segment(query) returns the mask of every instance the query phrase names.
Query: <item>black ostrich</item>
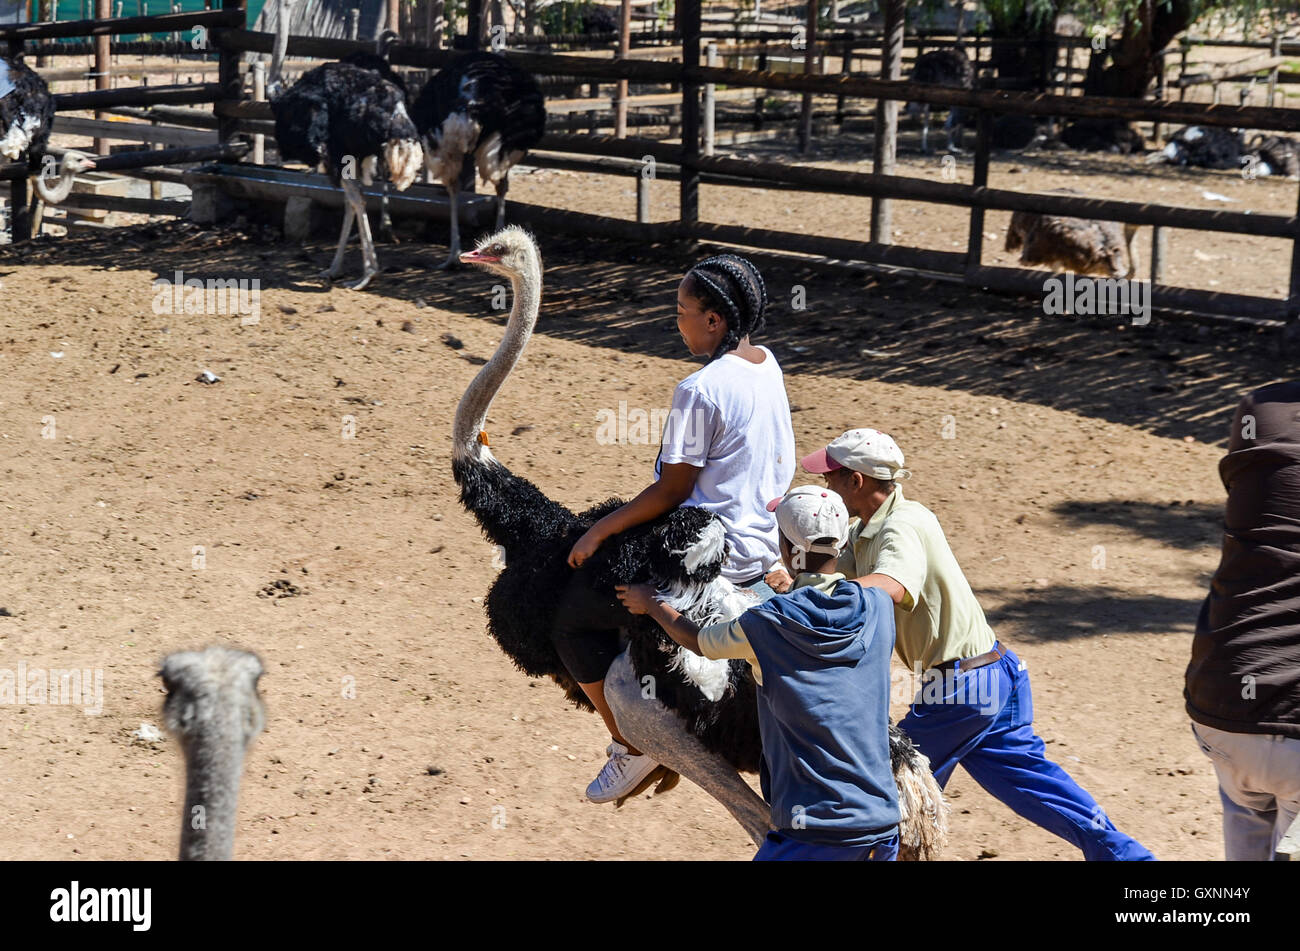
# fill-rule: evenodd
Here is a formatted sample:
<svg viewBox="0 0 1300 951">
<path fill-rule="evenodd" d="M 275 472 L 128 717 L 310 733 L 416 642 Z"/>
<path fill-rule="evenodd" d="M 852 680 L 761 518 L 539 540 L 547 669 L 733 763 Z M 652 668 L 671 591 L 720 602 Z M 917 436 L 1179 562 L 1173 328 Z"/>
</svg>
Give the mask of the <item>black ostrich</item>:
<svg viewBox="0 0 1300 951">
<path fill-rule="evenodd" d="M 1284 136 L 1256 134 L 1251 141 L 1248 152 L 1249 156 L 1253 158 L 1253 174 L 1259 177 L 1274 176 L 1281 176 L 1294 179 L 1300 176 L 1300 150 L 1294 140 Z"/>
<path fill-rule="evenodd" d="M 974 88 L 975 70 L 969 58 L 961 48 L 956 47 L 936 50 L 923 54 L 916 59 L 908 80 L 915 83 L 970 90 Z M 944 126 L 948 151 L 960 151 L 961 129 L 964 116 L 961 108 L 951 108 Z M 922 124 L 922 153 L 930 154 L 928 141 L 931 106 L 927 103 L 908 103 L 906 111 L 909 116 L 920 116 Z M 956 133 L 956 148 L 954 148 L 954 129 Z"/>
<path fill-rule="evenodd" d="M 1061 142 L 1070 148 L 1081 151 L 1132 154 L 1146 151 L 1146 141 L 1140 132 L 1127 122 L 1110 119 L 1082 118 L 1065 126 L 1060 135 Z"/>
<path fill-rule="evenodd" d="M 96 167 L 95 163 L 83 153 L 69 150 L 58 164 L 46 153 L 55 113 L 54 100 L 45 81 L 23 61 L 22 52 L 13 55 L 0 57 L 0 157 L 13 162 L 26 161 L 35 179 L 36 190 L 40 199 L 48 204 L 57 204 L 66 198 L 71 190 L 76 173 Z M 57 178 L 57 184 L 51 184 L 51 178 Z"/>
<path fill-rule="evenodd" d="M 1238 130 L 1212 126 L 1188 126 L 1178 130 L 1168 141 L 1165 148 L 1148 156 L 1146 160 L 1148 164 L 1159 164 L 1164 163 L 1213 169 L 1239 169 L 1245 149 L 1242 133 Z"/>
<path fill-rule="evenodd" d="M 496 229 L 503 227 L 509 172 L 541 138 L 545 130 L 545 105 L 540 86 L 532 75 L 495 53 L 474 51 L 442 69 L 423 88 L 412 107 L 412 116 L 422 137 L 426 167 L 448 190 L 451 220 L 450 249 L 442 268 L 456 267 L 461 252 L 458 213 L 458 195 L 461 173 L 466 157 L 472 156 L 482 180 L 494 184 L 497 195 Z"/>
<path fill-rule="evenodd" d="M 528 480 L 511 472 L 492 455 L 482 430 L 490 404 L 521 355 L 537 320 L 542 286 L 541 258 L 533 239 L 519 227 L 511 227 L 486 238 L 463 259 L 511 281 L 514 299 L 505 334 L 495 354 L 473 379 L 457 407 L 454 426 L 452 471 L 463 502 L 490 541 L 504 548 L 505 565 L 484 599 L 490 633 L 519 669 L 532 677 L 552 677 L 578 707 L 594 709 L 555 651 L 549 634 L 558 613 L 558 600 L 573 574 L 566 558 L 573 544 L 595 521 L 623 503 L 615 498 L 577 514 L 549 498 Z M 715 795 L 759 841 L 767 830 L 766 810 L 735 772 L 759 770 L 761 750 L 754 679 L 744 661 L 707 661 L 675 646 L 648 617 L 629 615 L 623 633 L 630 643 L 620 662 L 630 662 L 638 682 L 633 708 L 620 713 L 614 697 L 607 694 L 623 731 L 660 764 L 658 791 L 670 789 L 681 772 Z M 578 571 L 595 589 L 612 594 L 615 585 L 654 582 L 680 611 L 700 624 L 735 617 L 745 608 L 745 596 L 719 575 L 728 550 L 724 530 L 715 516 L 699 508 L 684 506 L 607 541 Z M 923 757 L 900 730 L 890 726 L 891 757 L 905 819 L 900 833 L 914 854 L 927 857 L 937 850 L 944 828 L 942 797 Z M 644 676 L 654 678 L 654 697 L 646 699 L 640 694 Z"/>
<path fill-rule="evenodd" d="M 416 178 L 423 158 L 418 132 L 407 111 L 404 87 L 384 77 L 395 75 L 379 55 L 354 53 L 345 61 L 325 64 L 308 71 L 290 88 L 283 90 L 282 70 L 289 37 L 289 0 L 278 0 L 277 26 L 267 93 L 275 119 L 277 142 L 281 156 L 323 170 L 334 184 L 342 188 L 346 204 L 339 242 L 331 266 L 321 275 L 333 280 L 341 274 L 346 245 L 355 221 L 361 239 L 364 275 L 351 289 L 363 289 L 380 270 L 364 201 L 356 178 L 369 186 L 382 165 L 398 190 L 405 190 Z"/>
</svg>

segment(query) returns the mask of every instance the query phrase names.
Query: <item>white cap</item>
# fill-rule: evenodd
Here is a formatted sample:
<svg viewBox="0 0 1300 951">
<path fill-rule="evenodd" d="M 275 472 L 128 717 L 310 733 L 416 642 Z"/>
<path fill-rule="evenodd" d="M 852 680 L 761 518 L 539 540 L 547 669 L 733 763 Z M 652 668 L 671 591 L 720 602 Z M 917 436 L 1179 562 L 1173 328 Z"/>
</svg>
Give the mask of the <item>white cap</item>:
<svg viewBox="0 0 1300 951">
<path fill-rule="evenodd" d="M 827 488 L 814 486 L 802 486 L 791 489 L 783 498 L 772 500 L 766 508 L 776 513 L 779 529 L 794 547 L 810 552 L 837 554 L 847 541 L 849 516 L 841 497 Z M 834 545 L 814 544 L 818 539 L 834 538 Z"/>
<path fill-rule="evenodd" d="M 805 470 L 814 473 L 824 473 L 841 468 L 849 468 L 871 477 L 885 481 L 892 481 L 898 478 L 906 478 L 909 474 L 903 467 L 904 457 L 900 448 L 889 435 L 870 428 L 860 428 L 845 432 L 822 449 L 803 458 L 800 463 Z"/>
</svg>

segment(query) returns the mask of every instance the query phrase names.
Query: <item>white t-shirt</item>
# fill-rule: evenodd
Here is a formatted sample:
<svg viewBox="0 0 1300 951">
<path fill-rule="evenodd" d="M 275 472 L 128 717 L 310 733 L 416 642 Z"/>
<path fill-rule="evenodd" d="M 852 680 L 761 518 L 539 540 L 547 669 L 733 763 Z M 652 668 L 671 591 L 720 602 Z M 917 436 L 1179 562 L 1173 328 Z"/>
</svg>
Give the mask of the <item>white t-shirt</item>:
<svg viewBox="0 0 1300 951">
<path fill-rule="evenodd" d="M 775 514 L 765 510 L 768 502 L 785 494 L 796 469 L 795 448 L 790 411 L 781 370 L 772 352 L 763 346 L 764 362 L 756 364 L 730 352 L 683 380 L 675 389 L 671 413 L 665 422 L 660 453 L 655 465 L 656 480 L 661 474 L 661 464 L 685 463 L 702 468 L 694 488 L 684 505 L 698 506 L 713 512 L 722 520 L 732 551 L 722 573 L 729 581 L 744 582 L 768 571 L 780 561 Z"/>
</svg>

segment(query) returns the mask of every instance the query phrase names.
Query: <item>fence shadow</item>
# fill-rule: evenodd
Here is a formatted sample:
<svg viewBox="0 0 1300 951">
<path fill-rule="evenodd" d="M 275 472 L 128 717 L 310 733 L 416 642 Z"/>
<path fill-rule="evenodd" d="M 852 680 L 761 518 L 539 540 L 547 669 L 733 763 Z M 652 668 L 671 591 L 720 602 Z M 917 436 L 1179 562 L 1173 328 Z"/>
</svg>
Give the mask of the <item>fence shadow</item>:
<svg viewBox="0 0 1300 951">
<path fill-rule="evenodd" d="M 1054 506 L 1053 511 L 1074 526 L 1113 525 L 1172 546 L 1187 550 L 1209 547 L 1217 549 L 1222 536 L 1224 509 L 1222 503 L 1184 502 L 1155 503 L 1131 500 L 1099 500 L 1095 501 L 1069 501 Z"/>
<path fill-rule="evenodd" d="M 992 589 L 979 592 L 981 597 L 1000 602 L 1000 606 L 986 613 L 994 632 L 1013 631 L 1012 648 L 1015 642 L 1045 644 L 1101 635 L 1191 633 L 1200 609 L 1201 598 L 1180 599 L 1153 594 L 1126 594 L 1110 588 L 1053 585 L 1034 589 Z"/>
<path fill-rule="evenodd" d="M 1275 353 L 1274 334 L 1220 324 L 1211 327 L 1155 316 L 1145 328 L 1126 325 L 1127 318 L 1045 317 L 1036 302 L 986 293 L 937 279 L 838 268 L 757 254 L 769 292 L 768 325 L 758 340 L 772 347 L 787 372 L 825 374 L 1000 396 L 1137 427 L 1162 436 L 1223 444 L 1233 408 L 1244 391 L 1289 376 L 1289 368 Z M 617 351 L 680 359 L 689 357 L 675 324 L 675 293 L 683 272 L 713 249 L 603 241 L 543 234 L 540 238 L 547 268 L 539 333 Z M 306 249 L 287 245 L 271 229 L 205 231 L 184 223 L 157 223 L 0 248 L 0 269 L 46 264 L 73 264 L 109 269 L 144 268 L 169 281 L 179 269 L 188 277 L 259 278 L 263 287 L 327 288 L 317 275 L 329 261 L 333 244 L 325 240 Z M 478 271 L 437 272 L 446 247 L 410 235 L 377 249 L 385 272 L 362 294 L 367 298 L 416 300 L 451 312 L 501 321 L 505 315 L 493 306 L 495 277 Z M 354 278 L 360 265 L 356 245 L 349 248 L 347 277 Z M 142 301 L 153 297 L 150 287 L 142 285 Z"/>
</svg>

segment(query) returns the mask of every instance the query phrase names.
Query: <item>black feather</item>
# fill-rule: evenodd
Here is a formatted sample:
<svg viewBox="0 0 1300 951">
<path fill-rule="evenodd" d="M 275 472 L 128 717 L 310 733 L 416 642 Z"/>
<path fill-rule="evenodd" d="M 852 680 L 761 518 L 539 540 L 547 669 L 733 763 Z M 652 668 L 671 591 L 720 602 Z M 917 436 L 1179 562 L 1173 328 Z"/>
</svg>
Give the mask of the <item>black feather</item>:
<svg viewBox="0 0 1300 951">
<path fill-rule="evenodd" d="M 6 138 L 16 129 L 35 121 L 29 132 L 30 140 L 13 160 L 25 160 L 34 168 L 46 151 L 55 113 L 53 98 L 44 80 L 24 62 L 21 53 L 10 57 L 0 57 L 0 90 L 7 90 L 0 97 L 0 138 Z M 10 160 L 8 155 L 1 160 Z"/>
<path fill-rule="evenodd" d="M 385 145 L 392 140 L 418 141 L 418 133 L 406 109 L 404 89 L 385 79 L 377 72 L 348 62 L 327 63 L 308 71 L 290 88 L 270 102 L 276 124 L 276 137 L 282 157 L 315 167 L 322 164 L 336 186 L 349 159 L 357 166 L 366 158 L 375 157 L 382 161 Z M 352 54 L 356 57 L 374 54 Z"/>
</svg>

